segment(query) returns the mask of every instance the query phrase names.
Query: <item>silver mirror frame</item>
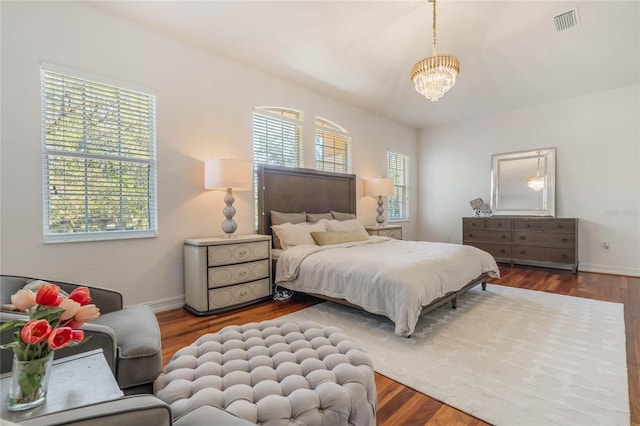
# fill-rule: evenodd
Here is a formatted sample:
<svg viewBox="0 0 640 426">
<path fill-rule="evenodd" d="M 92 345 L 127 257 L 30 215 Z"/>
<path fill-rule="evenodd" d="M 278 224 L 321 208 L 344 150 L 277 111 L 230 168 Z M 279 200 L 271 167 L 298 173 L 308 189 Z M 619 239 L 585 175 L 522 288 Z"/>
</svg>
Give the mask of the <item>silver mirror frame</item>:
<svg viewBox="0 0 640 426">
<path fill-rule="evenodd" d="M 491 208 L 494 215 L 525 216 L 555 216 L 555 179 L 556 147 L 497 154 L 492 155 L 491 188 Z M 540 168 L 543 172 L 544 184 L 541 195 L 535 203 L 531 204 L 524 202 L 520 205 L 510 197 L 510 204 L 505 201 L 507 186 L 511 194 L 518 190 L 524 199 L 531 190 L 527 185 L 526 178 L 522 179 L 522 185 L 518 184 L 516 191 L 513 182 L 507 182 L 504 170 L 507 170 L 506 165 L 511 169 L 517 168 L 533 161 L 537 162 L 540 157 Z"/>
</svg>

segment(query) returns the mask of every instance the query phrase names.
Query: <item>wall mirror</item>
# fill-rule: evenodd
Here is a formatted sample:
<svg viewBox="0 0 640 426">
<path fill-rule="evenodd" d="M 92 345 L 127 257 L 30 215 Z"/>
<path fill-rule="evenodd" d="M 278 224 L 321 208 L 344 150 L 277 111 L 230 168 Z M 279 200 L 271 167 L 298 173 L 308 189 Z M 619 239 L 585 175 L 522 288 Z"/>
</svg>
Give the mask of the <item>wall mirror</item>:
<svg viewBox="0 0 640 426">
<path fill-rule="evenodd" d="M 556 147 L 517 152 L 496 154 L 492 155 L 491 190 L 491 207 L 494 215 L 555 216 L 555 161 Z"/>
</svg>

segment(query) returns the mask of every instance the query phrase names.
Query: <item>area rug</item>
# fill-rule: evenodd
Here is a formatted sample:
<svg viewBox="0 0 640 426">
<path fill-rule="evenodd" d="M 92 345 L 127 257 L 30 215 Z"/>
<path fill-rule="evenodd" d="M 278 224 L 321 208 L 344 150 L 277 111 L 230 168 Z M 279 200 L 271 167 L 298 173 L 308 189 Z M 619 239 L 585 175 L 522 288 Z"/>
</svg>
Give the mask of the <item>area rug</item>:
<svg viewBox="0 0 640 426">
<path fill-rule="evenodd" d="M 371 358 L 377 372 L 487 422 L 498 425 L 629 425 L 630 419 L 623 308 L 620 304 L 488 284 L 486 293 L 476 288 L 459 298 L 457 311 L 445 306 L 423 315 L 412 338 L 396 336 L 391 320 L 331 302 L 327 302 L 281 317 L 297 321 L 311 320 L 326 325 L 335 325 L 360 344 Z"/>
</svg>

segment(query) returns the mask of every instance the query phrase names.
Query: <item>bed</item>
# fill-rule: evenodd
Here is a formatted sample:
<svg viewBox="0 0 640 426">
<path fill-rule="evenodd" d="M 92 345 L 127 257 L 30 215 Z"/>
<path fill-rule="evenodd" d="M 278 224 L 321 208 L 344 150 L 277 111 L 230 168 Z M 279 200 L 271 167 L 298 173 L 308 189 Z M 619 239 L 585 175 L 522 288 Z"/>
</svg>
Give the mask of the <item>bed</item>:
<svg viewBox="0 0 640 426">
<path fill-rule="evenodd" d="M 479 284 L 485 290 L 487 276 L 499 277 L 499 270 L 493 256 L 472 246 L 418 241 L 401 241 L 367 234 L 362 225 L 355 218 L 357 176 L 350 174 L 323 172 L 317 170 L 261 165 L 258 169 L 258 233 L 273 235 L 275 244 L 274 281 L 278 286 L 358 308 L 388 317 L 394 324 L 396 334 L 410 337 L 421 314 L 449 302 L 455 308 L 458 295 Z M 287 240 L 280 242 L 278 235 Z"/>
</svg>

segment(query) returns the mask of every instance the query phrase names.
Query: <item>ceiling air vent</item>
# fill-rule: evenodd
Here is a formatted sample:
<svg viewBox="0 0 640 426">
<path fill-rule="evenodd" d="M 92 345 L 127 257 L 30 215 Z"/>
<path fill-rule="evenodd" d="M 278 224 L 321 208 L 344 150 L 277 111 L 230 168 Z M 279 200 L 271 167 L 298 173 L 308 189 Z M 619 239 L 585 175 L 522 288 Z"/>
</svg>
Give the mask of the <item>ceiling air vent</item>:
<svg viewBox="0 0 640 426">
<path fill-rule="evenodd" d="M 564 13 L 558 15 L 553 18 L 555 26 L 556 32 L 560 32 L 576 27 L 580 26 L 578 11 L 579 9 L 575 8 Z"/>
</svg>

